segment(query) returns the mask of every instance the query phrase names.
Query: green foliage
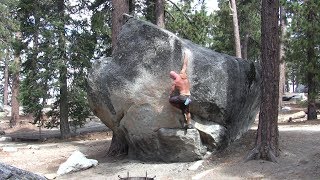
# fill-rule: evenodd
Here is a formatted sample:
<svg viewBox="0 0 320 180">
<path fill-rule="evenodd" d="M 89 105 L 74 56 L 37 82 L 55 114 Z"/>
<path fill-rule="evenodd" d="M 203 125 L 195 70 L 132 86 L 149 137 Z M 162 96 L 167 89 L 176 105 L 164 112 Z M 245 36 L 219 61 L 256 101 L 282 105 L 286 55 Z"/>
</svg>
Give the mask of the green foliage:
<svg viewBox="0 0 320 180">
<path fill-rule="evenodd" d="M 10 63 L 10 68 L 11 72 L 16 72 L 19 70 L 15 69 L 16 66 L 12 63 L 14 62 L 9 62 L 12 58 L 13 54 L 17 51 L 14 50 L 13 45 L 18 45 L 18 44 L 14 42 L 17 42 L 14 37 L 14 33 L 18 31 L 19 27 L 19 23 L 17 20 L 16 12 L 17 10 L 17 0 L 1 0 L 0 3 L 0 17 L 1 15 L 0 22 L 0 60 L 3 61 L 7 60 L 6 61 Z M 1 63 L 0 70 L 0 72 L 5 72 L 4 71 L 4 67 L 5 63 Z M 2 73 L 1 74 L 2 77 Z"/>
<path fill-rule="evenodd" d="M 69 115 L 72 120 L 74 126 L 80 126 L 80 127 L 84 125 L 86 121 L 86 119 L 90 114 L 91 113 L 86 96 L 86 91 L 83 91 L 85 90 L 78 87 L 80 86 L 75 86 L 74 89 L 71 89 L 69 99 Z"/>
<path fill-rule="evenodd" d="M 286 60 L 288 63 L 289 70 L 289 74 L 296 76 L 298 83 L 307 84 L 307 74 L 308 72 L 312 73 L 316 75 L 316 86 L 319 92 L 320 88 L 319 89 L 320 81 L 319 82 L 320 75 L 320 63 L 319 59 L 320 55 L 320 51 L 319 47 L 320 41 L 320 2 L 315 0 L 311 0 L 306 3 L 302 1 L 294 0 L 283 2 L 287 10 L 287 14 L 291 21 L 289 25 L 288 32 L 285 43 L 286 45 Z"/>
<path fill-rule="evenodd" d="M 156 20 L 155 13 L 155 4 L 154 2 L 156 1 L 152 0 L 145 0 L 145 4 L 146 8 L 144 8 L 143 13 L 142 11 L 144 18 L 148 21 L 149 21 L 153 23 L 155 23 L 155 18 Z"/>
<path fill-rule="evenodd" d="M 166 14 L 165 25 L 167 29 L 175 33 L 179 36 L 183 38 L 188 39 L 198 44 L 209 48 L 212 47 L 213 43 L 212 37 L 215 23 L 214 14 L 208 14 L 207 10 L 206 10 L 204 5 L 201 6 L 200 10 L 194 10 L 191 6 L 191 1 L 185 1 L 177 4 L 178 8 L 172 5 L 171 6 L 167 5 L 167 9 L 168 13 Z"/>
<path fill-rule="evenodd" d="M 111 33 L 112 35 L 111 28 L 111 10 L 112 6 L 111 5 L 111 1 L 105 0 L 97 0 L 93 2 L 93 4 L 88 8 L 92 11 L 91 24 L 91 29 L 93 33 L 93 36 L 95 39 L 96 46 L 95 51 L 95 58 L 98 58 L 104 56 L 111 56 L 112 51 L 111 40 L 112 40 Z"/>
<path fill-rule="evenodd" d="M 72 6 L 67 2 L 65 3 L 66 9 L 64 18 L 62 20 L 60 12 L 56 6 L 54 0 L 39 1 L 31 0 L 21 0 L 19 6 L 19 11 L 21 26 L 21 30 L 23 33 L 23 39 L 26 44 L 24 47 L 26 58 L 23 64 L 22 72 L 24 76 L 21 87 L 21 101 L 24 107 L 24 112 L 33 114 L 35 119 L 35 123 L 40 121 L 44 114 L 43 110 L 46 106 L 48 99 L 55 100 L 51 110 L 46 115 L 51 119 L 46 125 L 47 127 L 58 126 L 60 117 L 59 111 L 60 101 L 60 96 L 59 92 L 60 86 L 59 79 L 61 76 L 59 69 L 63 67 L 67 68 L 68 88 L 68 100 L 69 108 L 68 110 L 69 118 L 78 125 L 82 125 L 90 112 L 85 93 L 85 80 L 88 70 L 91 66 L 90 61 L 96 53 L 100 51 L 100 47 L 96 50 L 96 43 L 103 38 L 103 34 L 110 32 L 103 29 L 106 27 L 102 22 L 106 19 L 101 18 L 104 14 L 98 12 L 93 16 L 92 29 L 87 19 L 79 19 L 80 13 L 84 11 L 89 11 L 89 8 L 93 8 L 95 4 L 91 4 L 86 1 L 78 1 L 78 4 Z"/>
<path fill-rule="evenodd" d="M 260 2 L 251 0 L 247 0 L 245 1 L 237 1 L 237 9 L 238 19 L 240 31 L 240 36 L 242 47 L 244 47 L 244 41 L 247 35 L 248 39 L 247 52 L 249 60 L 259 61 L 260 57 L 261 32 L 260 29 L 261 20 L 260 13 Z M 234 45 L 233 22 L 232 17 L 232 13 L 230 8 L 230 4 L 228 0 L 218 0 L 220 9 L 217 13 L 215 17 L 216 26 L 214 30 L 214 37 L 213 35 L 214 43 L 214 48 L 216 51 L 231 55 L 235 55 Z"/>
<path fill-rule="evenodd" d="M 175 5 L 179 6 L 177 7 L 169 3 L 166 6 L 166 28 L 180 36 L 180 37 L 188 39 L 198 44 L 209 48 L 219 52 L 231 55 L 235 55 L 234 45 L 233 24 L 229 1 L 225 0 L 219 0 L 219 10 L 209 14 L 205 6 L 204 2 L 197 2 L 202 3 L 200 9 L 196 10 L 191 5 L 197 1 L 181 1 Z M 261 22 L 260 15 L 260 6 L 259 2 L 251 0 L 244 1 L 237 1 L 238 14 L 240 29 L 240 34 L 242 43 L 247 35 L 248 37 L 248 59 L 256 61 L 260 59 L 260 36 L 261 38 L 260 27 Z"/>
<path fill-rule="evenodd" d="M 231 12 L 229 4 L 229 1 L 221 0 L 220 0 L 218 6 L 220 9 L 215 17 L 216 21 L 216 27 L 214 31 L 214 37 L 213 35 L 215 49 L 216 51 L 231 55 L 235 55 L 234 44 L 233 28 L 233 24 Z"/>
</svg>

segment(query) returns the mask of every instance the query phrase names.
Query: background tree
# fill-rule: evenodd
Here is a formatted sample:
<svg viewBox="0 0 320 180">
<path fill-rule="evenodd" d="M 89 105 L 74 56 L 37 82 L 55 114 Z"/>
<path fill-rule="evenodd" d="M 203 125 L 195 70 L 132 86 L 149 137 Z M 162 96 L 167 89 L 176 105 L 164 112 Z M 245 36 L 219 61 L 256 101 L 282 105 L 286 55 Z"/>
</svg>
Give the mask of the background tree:
<svg viewBox="0 0 320 180">
<path fill-rule="evenodd" d="M 17 1 L 15 0 L 4 0 L 0 2 L 0 13 L 1 17 L 0 24 L 0 58 L 2 61 L 1 68 L 2 72 L 4 72 L 3 76 L 4 82 L 2 91 L 3 95 L 3 103 L 4 105 L 8 105 L 9 101 L 8 97 L 9 93 L 9 67 L 12 63 L 11 62 L 14 51 L 13 47 L 15 39 L 14 38 L 14 33 L 18 31 L 18 22 L 16 17 L 16 13 Z"/>
<path fill-rule="evenodd" d="M 214 39 L 212 38 L 214 31 L 215 27 L 215 21 L 213 13 L 209 14 L 207 11 L 204 3 L 200 4 L 200 9 L 198 10 L 191 6 L 191 1 L 185 1 L 180 3 L 168 5 L 168 7 L 166 10 L 167 14 L 165 18 L 166 28 L 167 29 L 175 33 L 179 36 L 183 38 L 188 39 L 198 44 L 208 48 L 213 48 L 213 44 Z"/>
<path fill-rule="evenodd" d="M 111 29 L 112 23 L 112 5 L 110 1 L 108 0 L 100 1 L 102 0 L 96 0 L 88 7 L 91 12 L 92 10 L 91 23 L 91 30 L 95 39 L 95 58 L 98 58 L 104 56 L 111 56 L 112 50 L 112 33 Z"/>
<path fill-rule="evenodd" d="M 219 52 L 235 56 L 234 43 L 235 42 L 233 32 L 233 23 L 232 16 L 230 16 L 231 13 L 229 1 L 225 0 L 218 0 L 218 6 L 220 9 L 216 14 L 214 17 L 216 24 L 214 29 L 213 36 L 214 44 L 213 42 L 214 47 L 211 49 L 215 49 L 218 53 Z"/>
<path fill-rule="evenodd" d="M 316 52 L 316 48 L 319 49 L 319 38 L 315 38 L 315 37 L 319 37 L 319 29 L 320 31 L 319 24 L 320 17 L 319 10 L 320 5 L 319 1 L 310 0 L 305 0 L 304 2 L 306 17 L 307 22 L 305 32 L 308 43 L 306 44 L 307 56 L 307 63 L 308 68 L 307 73 L 308 97 L 308 104 L 307 119 L 310 120 L 317 119 L 316 104 L 315 100 L 318 94 L 319 84 L 319 80 L 317 80 L 317 76 L 319 79 L 319 66 L 318 57 L 319 53 Z"/>
<path fill-rule="evenodd" d="M 261 55 L 260 51 L 261 47 L 261 5 L 260 1 L 236 1 L 237 3 L 238 18 L 240 31 L 241 44 L 242 52 L 242 58 L 254 61 L 260 61 Z"/>
<path fill-rule="evenodd" d="M 305 1 L 293 0 L 286 2 L 286 8 L 288 12 L 287 14 L 291 20 L 289 28 L 289 34 L 288 38 L 286 42 L 286 61 L 289 61 L 290 70 L 294 72 L 290 73 L 295 77 L 295 84 L 303 84 L 307 85 L 308 93 L 308 112 L 307 120 L 317 119 L 316 106 L 315 100 L 318 96 L 319 92 L 319 79 L 320 75 L 319 71 L 320 67 L 318 59 L 320 53 L 319 49 L 320 39 L 319 29 L 320 31 L 319 21 L 320 17 L 318 13 L 320 9 L 320 2 L 315 0 Z"/>
<path fill-rule="evenodd" d="M 164 0 L 155 0 L 155 16 L 156 22 L 155 22 L 157 26 L 162 27 L 160 28 L 165 28 L 165 24 L 164 9 Z"/>
<path fill-rule="evenodd" d="M 141 9 L 142 11 L 142 13 L 145 19 L 146 20 L 154 24 L 156 24 L 156 6 L 155 1 L 157 0 L 145 0 L 144 5 L 145 3 L 145 8 Z"/>
<path fill-rule="evenodd" d="M 16 125 L 19 121 L 19 105 L 20 107 L 19 100 L 19 96 L 20 74 L 20 68 L 21 62 L 20 55 L 22 47 L 21 36 L 21 34 L 18 23 L 17 6 L 17 1 L 11 0 L 12 1 L 8 0 L 1 4 L 7 7 L 6 8 L 8 13 L 4 14 L 7 15 L 4 19 L 4 20 L 7 24 L 3 27 L 7 27 L 11 32 L 12 33 L 6 33 L 9 37 L 13 37 L 13 39 L 6 38 L 10 44 L 6 43 L 4 43 L 8 46 L 11 45 L 11 48 L 7 48 L 7 53 L 9 53 L 9 49 L 12 49 L 14 59 L 9 69 L 10 69 L 12 76 L 12 84 L 11 103 L 12 107 L 11 112 L 10 126 L 12 127 Z M 8 18 L 12 19 L 14 20 L 8 20 Z"/>
<path fill-rule="evenodd" d="M 240 37 L 239 30 L 238 19 L 237 10 L 237 6 L 235 0 L 230 0 L 231 7 L 233 20 L 234 39 L 235 45 L 234 44 L 235 48 L 235 51 L 236 57 L 241 58 L 242 58 L 241 53 Z"/>
<path fill-rule="evenodd" d="M 8 66 L 9 60 L 9 52 L 7 48 L 5 51 L 5 55 L 3 59 L 4 59 L 4 71 L 3 69 L 4 75 L 4 79 L 3 96 L 3 105 L 8 105 L 8 94 L 9 78 L 9 64 Z"/>
<path fill-rule="evenodd" d="M 48 80 L 43 80 L 39 81 L 40 77 L 42 76 L 41 67 L 39 64 L 43 62 L 39 56 L 41 50 L 40 45 L 40 30 L 41 28 L 40 23 L 41 13 L 44 13 L 42 8 L 44 8 L 43 4 L 38 1 L 32 0 L 20 0 L 19 7 L 20 8 L 19 13 L 21 26 L 21 30 L 23 33 L 23 39 L 30 43 L 32 42 L 32 46 L 26 46 L 24 47 L 26 58 L 22 66 L 22 73 L 24 77 L 21 84 L 21 101 L 24 108 L 24 113 L 32 114 L 35 118 L 34 122 L 40 121 L 42 117 L 42 110 L 46 103 L 46 97 L 48 89 L 46 85 L 42 82 Z M 42 99 L 42 104 L 39 102 L 41 97 Z M 47 76 L 43 78 L 49 79 Z"/>
<path fill-rule="evenodd" d="M 129 4 L 127 0 L 112 0 L 112 49 L 116 48 L 117 38 L 118 35 L 120 31 L 121 27 L 125 22 L 124 17 L 123 19 L 123 14 L 126 13 L 128 14 L 129 12 Z"/>
<path fill-rule="evenodd" d="M 35 118 L 35 123 L 41 121 L 45 112 L 43 110 L 47 106 L 49 98 L 54 104 L 49 103 L 51 110 L 46 114 L 53 119 L 45 125 L 51 127 L 61 124 L 62 120 L 66 120 L 64 125 L 67 130 L 60 128 L 63 139 L 69 137 L 69 119 L 74 123 L 71 124 L 82 125 L 90 113 L 85 93 L 86 89 L 85 79 L 88 68 L 91 66 L 90 60 L 95 56 L 100 58 L 100 54 L 106 52 L 100 48 L 102 44 L 98 43 L 102 33 L 97 30 L 95 34 L 90 28 L 88 18 L 81 18 L 83 14 L 89 12 L 90 7 L 95 8 L 93 4 L 83 1 L 73 4 L 69 2 L 57 1 L 35 2 L 32 0 L 23 0 L 20 4 L 20 12 L 23 35 L 23 39 L 28 45 L 23 47 L 26 54 L 26 59 L 23 64 L 23 72 L 24 77 L 21 88 L 21 99 L 26 113 L 32 113 Z M 60 9 L 64 9 L 62 15 Z M 94 53 L 96 47 L 96 53 Z"/>
<path fill-rule="evenodd" d="M 286 16 L 286 12 L 284 7 L 281 3 L 280 10 L 280 22 L 281 36 L 279 50 L 280 65 L 279 70 L 280 68 L 279 81 L 279 110 L 281 110 L 282 106 L 282 97 L 285 91 L 285 84 L 286 78 L 285 74 L 286 69 L 285 58 L 285 52 L 284 43 L 286 32 L 287 23 L 285 22 L 287 21 Z"/>
<path fill-rule="evenodd" d="M 275 157 L 279 155 L 279 143 L 278 136 L 279 138 L 278 125 L 278 108 L 273 107 L 278 107 L 279 85 L 279 27 L 278 23 L 279 17 L 279 1 L 275 0 L 262 0 L 262 12 L 261 17 L 262 21 L 261 28 L 261 38 L 262 50 L 261 48 L 262 55 L 261 60 L 262 64 L 262 79 L 261 104 L 259 116 L 259 122 L 258 127 L 255 147 L 249 155 L 247 159 L 262 159 L 272 161 L 276 161 Z"/>
<path fill-rule="evenodd" d="M 11 100 L 12 106 L 11 112 L 10 127 L 16 126 L 16 125 L 19 121 L 20 117 L 19 113 L 20 107 L 19 99 L 20 79 L 20 73 L 21 61 L 20 56 L 22 47 L 21 36 L 21 32 L 17 31 L 19 32 L 16 32 L 14 44 L 14 59 L 12 67 L 11 65 L 12 77 L 12 96 Z"/>
</svg>

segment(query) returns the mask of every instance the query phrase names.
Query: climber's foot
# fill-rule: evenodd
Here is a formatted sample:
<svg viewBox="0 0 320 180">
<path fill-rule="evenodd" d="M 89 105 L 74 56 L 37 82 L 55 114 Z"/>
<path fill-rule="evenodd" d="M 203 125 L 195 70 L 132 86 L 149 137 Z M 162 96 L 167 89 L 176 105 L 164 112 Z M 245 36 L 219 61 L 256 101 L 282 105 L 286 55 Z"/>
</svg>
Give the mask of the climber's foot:
<svg viewBox="0 0 320 180">
<path fill-rule="evenodd" d="M 185 129 L 194 129 L 194 126 L 191 124 L 187 124 L 186 126 L 185 124 Z"/>
</svg>

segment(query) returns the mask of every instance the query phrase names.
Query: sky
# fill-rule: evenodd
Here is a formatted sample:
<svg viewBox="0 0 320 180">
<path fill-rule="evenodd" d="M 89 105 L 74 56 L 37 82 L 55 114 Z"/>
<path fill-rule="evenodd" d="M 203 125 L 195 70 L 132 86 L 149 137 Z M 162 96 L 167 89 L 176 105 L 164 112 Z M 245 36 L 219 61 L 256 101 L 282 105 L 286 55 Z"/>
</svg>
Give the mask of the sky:
<svg viewBox="0 0 320 180">
<path fill-rule="evenodd" d="M 206 0 L 207 7 L 210 12 L 213 10 L 218 10 L 219 8 L 218 9 L 218 4 L 217 0 Z"/>
</svg>

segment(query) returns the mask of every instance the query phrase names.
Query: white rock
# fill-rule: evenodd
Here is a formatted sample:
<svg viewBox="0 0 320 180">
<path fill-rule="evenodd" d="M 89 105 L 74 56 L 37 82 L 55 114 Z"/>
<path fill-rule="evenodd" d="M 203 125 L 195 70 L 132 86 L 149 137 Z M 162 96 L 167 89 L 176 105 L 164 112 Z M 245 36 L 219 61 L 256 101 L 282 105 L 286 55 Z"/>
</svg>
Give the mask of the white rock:
<svg viewBox="0 0 320 180">
<path fill-rule="evenodd" d="M 19 150 L 15 147 L 4 147 L 1 149 L 5 152 L 16 152 Z"/>
<path fill-rule="evenodd" d="M 53 174 L 46 174 L 43 176 L 49 180 L 51 180 L 56 179 L 57 175 L 58 174 L 51 173 Z"/>
<path fill-rule="evenodd" d="M 11 142 L 12 140 L 12 138 L 10 137 L 0 137 L 0 142 Z"/>
<path fill-rule="evenodd" d="M 290 111 L 291 109 L 291 107 L 285 106 L 284 107 L 283 106 L 281 110 L 284 111 Z"/>
<path fill-rule="evenodd" d="M 87 159 L 84 154 L 83 155 L 80 151 L 76 151 L 72 153 L 72 154 L 67 160 L 67 161 L 60 165 L 58 170 L 57 173 L 59 175 L 68 174 L 66 173 L 78 171 L 90 168 L 90 167 L 95 166 L 98 164 L 98 161 L 93 159 Z"/>
<path fill-rule="evenodd" d="M 196 162 L 188 168 L 188 170 L 192 170 L 192 171 L 196 170 L 201 166 L 204 161 L 205 160 L 200 160 Z"/>
</svg>

